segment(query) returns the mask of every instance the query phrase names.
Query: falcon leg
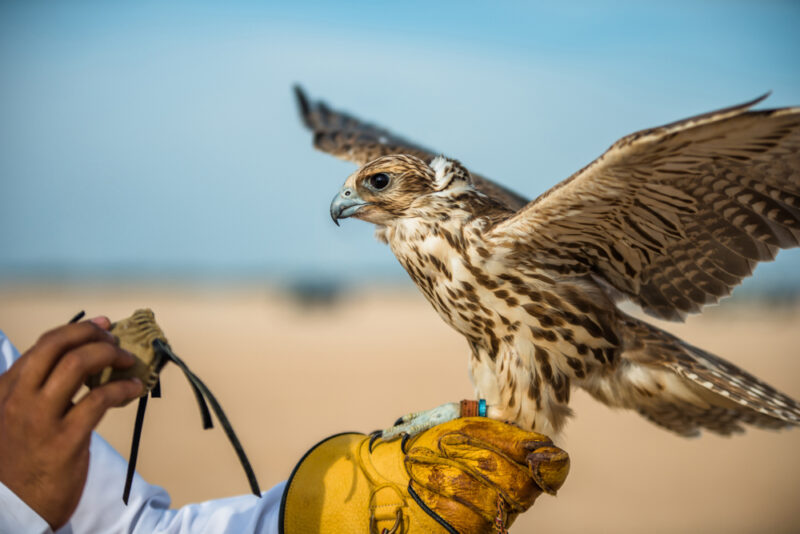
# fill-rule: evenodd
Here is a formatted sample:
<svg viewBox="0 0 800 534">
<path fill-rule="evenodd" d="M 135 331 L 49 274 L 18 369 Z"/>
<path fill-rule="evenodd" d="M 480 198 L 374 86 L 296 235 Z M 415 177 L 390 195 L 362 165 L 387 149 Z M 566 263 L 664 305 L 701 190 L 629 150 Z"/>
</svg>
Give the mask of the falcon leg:
<svg viewBox="0 0 800 534">
<path fill-rule="evenodd" d="M 433 409 L 409 414 L 401 417 L 393 427 L 383 430 L 380 437 L 387 442 L 403 435 L 413 436 L 435 426 L 453 420 L 461 416 L 460 404 L 456 402 L 452 402 L 440 406 Z"/>
</svg>

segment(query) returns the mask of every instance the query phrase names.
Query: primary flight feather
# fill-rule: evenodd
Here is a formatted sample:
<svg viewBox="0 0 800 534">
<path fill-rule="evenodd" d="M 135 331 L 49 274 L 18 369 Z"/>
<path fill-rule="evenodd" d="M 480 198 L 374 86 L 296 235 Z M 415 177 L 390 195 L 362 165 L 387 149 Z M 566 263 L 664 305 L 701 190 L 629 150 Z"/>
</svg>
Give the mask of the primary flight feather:
<svg viewBox="0 0 800 534">
<path fill-rule="evenodd" d="M 478 395 L 490 404 L 490 415 L 545 434 L 558 433 L 571 412 L 568 406 L 571 387 L 581 387 L 606 405 L 633 409 L 660 425 L 687 437 L 704 429 L 723 434 L 741 431 L 743 423 L 775 429 L 800 424 L 800 404 L 736 366 L 621 311 L 616 304 L 627 297 L 655 317 L 678 321 L 729 294 L 761 261 L 774 259 L 778 250 L 800 245 L 800 108 L 751 111 L 764 98 L 629 135 L 616 142 L 602 156 L 532 202 L 442 156 L 317 102 L 312 104 L 298 87 L 296 93 L 305 125 L 314 132 L 315 147 L 363 166 L 346 181 L 330 208 L 335 221 L 349 216 L 371 222 L 440 316 L 467 339 L 471 351 L 470 370 Z"/>
</svg>

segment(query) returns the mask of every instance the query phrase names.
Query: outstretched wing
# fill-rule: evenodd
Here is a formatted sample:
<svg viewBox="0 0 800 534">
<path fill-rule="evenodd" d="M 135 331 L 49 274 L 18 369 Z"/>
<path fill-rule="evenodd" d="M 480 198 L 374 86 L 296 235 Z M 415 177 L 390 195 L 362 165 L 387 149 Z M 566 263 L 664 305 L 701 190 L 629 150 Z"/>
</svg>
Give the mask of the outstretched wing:
<svg viewBox="0 0 800 534">
<path fill-rule="evenodd" d="M 593 275 L 630 297 L 646 311 L 660 318 L 679 320 L 730 293 L 753 270 L 758 261 L 773 260 L 778 250 L 800 245 L 800 107 L 750 112 L 749 108 L 764 99 L 766 95 L 751 102 L 635 133 L 619 140 L 599 158 L 492 229 L 487 238 L 513 251 L 512 260 L 550 269 L 569 275 Z"/>
<path fill-rule="evenodd" d="M 314 146 L 318 149 L 345 160 L 362 165 L 382 156 L 394 154 L 409 154 L 430 163 L 438 153 L 408 141 L 380 127 L 366 123 L 348 114 L 330 109 L 323 101 L 310 102 L 303 91 L 298 85 L 294 89 L 303 122 L 314 134 Z M 475 187 L 480 191 L 516 211 L 528 203 L 527 199 L 492 181 L 474 173 L 470 172 Z"/>
</svg>

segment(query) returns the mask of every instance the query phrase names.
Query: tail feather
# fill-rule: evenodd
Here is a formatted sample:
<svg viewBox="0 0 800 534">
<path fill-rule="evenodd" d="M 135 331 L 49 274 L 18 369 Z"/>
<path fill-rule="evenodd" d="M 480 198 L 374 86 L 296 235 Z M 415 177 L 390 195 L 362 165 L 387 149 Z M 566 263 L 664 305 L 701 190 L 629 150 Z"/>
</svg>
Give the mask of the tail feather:
<svg viewBox="0 0 800 534">
<path fill-rule="evenodd" d="M 764 428 L 775 429 L 800 425 L 800 403 L 731 363 L 687 343 L 655 327 L 637 319 L 625 317 L 625 348 L 618 367 L 614 373 L 592 383 L 581 384 L 595 397 L 609 405 L 634 409 L 651 421 L 684 436 L 696 436 L 702 429 L 725 435 L 744 431 L 743 424 Z"/>
<path fill-rule="evenodd" d="M 694 437 L 700 435 L 700 428 L 722 435 L 728 435 L 745 432 L 741 423 L 748 424 L 761 428 L 774 429 L 781 429 L 789 425 L 784 421 L 747 410 L 717 406 L 700 407 L 687 403 L 683 405 L 670 404 L 660 407 L 654 406 L 638 410 L 640 414 L 652 422 L 685 437 Z"/>
<path fill-rule="evenodd" d="M 800 404 L 792 398 L 729 362 L 689 344 L 673 338 L 680 344 L 689 358 L 675 360 L 669 365 L 675 372 L 710 392 L 723 398 L 734 402 L 738 407 L 748 409 L 742 411 L 742 422 L 770 428 L 778 428 L 783 426 L 800 425 Z"/>
</svg>

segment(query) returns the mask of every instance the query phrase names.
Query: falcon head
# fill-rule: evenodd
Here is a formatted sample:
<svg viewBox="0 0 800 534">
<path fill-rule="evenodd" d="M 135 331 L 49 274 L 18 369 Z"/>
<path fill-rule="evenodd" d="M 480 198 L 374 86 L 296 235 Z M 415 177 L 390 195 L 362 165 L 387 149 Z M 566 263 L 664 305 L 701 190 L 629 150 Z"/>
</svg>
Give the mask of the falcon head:
<svg viewBox="0 0 800 534">
<path fill-rule="evenodd" d="M 338 226 L 338 219 L 353 217 L 379 225 L 386 225 L 397 218 L 409 215 L 410 211 L 424 203 L 424 199 L 434 194 L 447 190 L 457 184 L 470 184 L 470 176 L 467 170 L 456 161 L 439 156 L 433 159 L 430 164 L 414 156 L 401 154 L 381 157 L 366 164 L 348 178 L 333 200 L 330 207 L 331 217 Z"/>
</svg>

